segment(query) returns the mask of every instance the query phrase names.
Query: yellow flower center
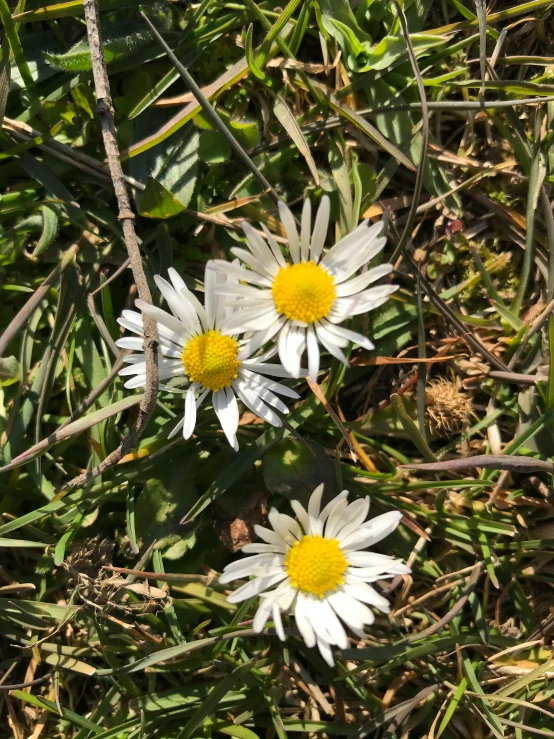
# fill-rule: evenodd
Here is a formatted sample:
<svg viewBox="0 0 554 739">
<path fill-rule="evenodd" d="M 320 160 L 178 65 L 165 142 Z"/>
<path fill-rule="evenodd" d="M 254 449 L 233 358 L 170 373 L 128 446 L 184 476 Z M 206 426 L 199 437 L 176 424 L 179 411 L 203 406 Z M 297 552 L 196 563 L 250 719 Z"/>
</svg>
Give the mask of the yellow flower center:
<svg viewBox="0 0 554 739">
<path fill-rule="evenodd" d="M 333 278 L 329 273 L 312 261 L 281 267 L 273 282 L 272 293 L 277 311 L 292 320 L 297 320 L 310 324 L 328 315 L 335 301 L 336 292 Z"/>
<path fill-rule="evenodd" d="M 191 382 L 199 382 L 207 389 L 217 391 L 230 385 L 232 380 L 236 378 L 240 362 L 237 358 L 238 350 L 238 344 L 236 340 L 230 337 L 222 335 L 219 331 L 211 330 L 193 338 L 186 344 L 182 356 L 185 372 Z"/>
<path fill-rule="evenodd" d="M 285 563 L 292 587 L 322 597 L 327 591 L 334 590 L 344 582 L 344 576 L 348 563 L 340 548 L 337 539 L 327 539 L 318 535 L 314 536 L 306 535 L 290 548 L 285 558 Z"/>
</svg>

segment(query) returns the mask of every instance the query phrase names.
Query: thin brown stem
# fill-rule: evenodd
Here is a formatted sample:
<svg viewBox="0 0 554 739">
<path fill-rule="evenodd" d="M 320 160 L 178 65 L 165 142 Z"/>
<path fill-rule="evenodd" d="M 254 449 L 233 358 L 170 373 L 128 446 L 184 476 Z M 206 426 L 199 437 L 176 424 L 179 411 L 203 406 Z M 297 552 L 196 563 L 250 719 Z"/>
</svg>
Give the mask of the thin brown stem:
<svg viewBox="0 0 554 739">
<path fill-rule="evenodd" d="M 111 177 L 118 205 L 118 219 L 121 223 L 132 272 L 139 296 L 144 301 L 152 305 L 151 294 L 143 268 L 135 226 L 135 216 L 131 208 L 124 175 L 121 164 L 114 117 L 114 110 L 110 89 L 102 42 L 99 29 L 99 12 L 96 0 L 84 0 L 84 11 L 88 37 L 97 102 L 96 106 Z M 134 448 L 141 436 L 155 407 L 158 387 L 157 336 L 155 321 L 143 315 L 144 342 L 143 342 L 146 366 L 145 396 L 140 404 L 137 418 L 128 434 L 117 449 L 112 452 L 97 466 L 63 485 L 58 492 L 59 498 L 78 487 L 82 487 L 93 478 L 115 465 L 125 453 Z"/>
</svg>

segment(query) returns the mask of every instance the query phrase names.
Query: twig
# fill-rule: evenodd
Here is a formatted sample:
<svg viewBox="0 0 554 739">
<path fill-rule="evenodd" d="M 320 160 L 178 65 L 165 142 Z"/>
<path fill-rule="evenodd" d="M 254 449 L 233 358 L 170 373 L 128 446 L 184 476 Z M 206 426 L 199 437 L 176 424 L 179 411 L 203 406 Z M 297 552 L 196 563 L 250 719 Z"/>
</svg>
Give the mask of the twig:
<svg viewBox="0 0 554 739">
<path fill-rule="evenodd" d="M 468 600 L 471 594 L 474 590 L 476 586 L 483 569 L 483 563 L 479 562 L 475 566 L 472 573 L 462 594 L 452 609 L 442 618 L 423 631 L 415 634 L 407 640 L 410 641 L 417 641 L 435 634 L 449 624 L 462 609 Z"/>
<path fill-rule="evenodd" d="M 118 218 L 122 225 L 123 235 L 139 297 L 145 302 L 152 304 L 151 294 L 144 272 L 134 223 L 135 217 L 131 208 L 124 175 L 121 165 L 119 147 L 117 142 L 113 103 L 111 97 L 102 41 L 99 30 L 99 13 L 96 0 L 84 0 L 84 11 L 88 37 L 97 102 L 97 113 L 101 126 L 103 140 L 119 211 Z M 144 340 L 143 344 L 146 366 L 146 377 L 144 397 L 140 404 L 137 418 L 128 434 L 117 448 L 94 468 L 64 484 L 57 492 L 57 497 L 61 497 L 76 488 L 82 487 L 90 480 L 116 464 L 125 453 L 135 447 L 145 428 L 156 404 L 158 383 L 157 343 L 156 321 L 143 316 Z"/>
<path fill-rule="evenodd" d="M 142 578 L 149 580 L 156 580 L 168 582 L 196 582 L 205 584 L 211 587 L 217 587 L 218 583 L 217 578 L 203 575 L 195 574 L 169 573 L 158 573 L 139 570 L 108 565 L 103 565 L 102 569 L 112 571 L 115 573 L 131 575 L 135 577 Z"/>
<path fill-rule="evenodd" d="M 324 407 L 337 428 L 342 435 L 348 446 L 353 459 L 356 460 L 356 452 L 349 434 L 345 428 L 341 420 L 331 406 L 317 382 L 313 383 L 307 378 L 306 379 L 307 383 L 313 393 Z"/>
<path fill-rule="evenodd" d="M 547 375 L 521 374 L 514 372 L 507 372 L 492 370 L 494 371 L 489 372 L 488 377 L 510 383 L 519 384 L 535 384 L 538 382 L 544 382 L 548 380 Z"/>
<path fill-rule="evenodd" d="M 442 462 L 399 464 L 398 469 L 411 469 L 419 471 L 435 472 L 460 471 L 478 468 L 501 470 L 506 470 L 514 472 L 530 472 L 543 471 L 554 475 L 554 464 L 550 461 L 514 455 L 477 455 L 472 457 L 447 460 Z"/>
<path fill-rule="evenodd" d="M 58 279 L 69 263 L 75 260 L 77 250 L 77 246 L 71 246 L 64 254 L 60 262 L 33 294 L 12 320 L 0 337 L 0 357 L 3 355 L 9 343 L 22 329 L 26 324 L 35 309 L 46 295 L 51 287 Z"/>
</svg>

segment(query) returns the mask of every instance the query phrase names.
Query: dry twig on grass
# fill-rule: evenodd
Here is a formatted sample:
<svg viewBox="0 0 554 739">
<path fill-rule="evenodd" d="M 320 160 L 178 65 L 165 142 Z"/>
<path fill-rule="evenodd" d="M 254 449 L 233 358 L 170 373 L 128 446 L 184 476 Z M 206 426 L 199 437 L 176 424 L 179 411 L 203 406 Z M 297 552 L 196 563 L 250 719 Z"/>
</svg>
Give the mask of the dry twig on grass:
<svg viewBox="0 0 554 739">
<path fill-rule="evenodd" d="M 99 14 L 96 0 L 84 0 L 84 9 L 97 103 L 97 114 L 101 123 L 102 136 L 119 211 L 118 218 L 122 225 L 125 243 L 128 253 L 131 267 L 140 299 L 150 304 L 152 303 L 151 293 L 144 272 L 134 223 L 135 216 L 132 210 L 122 169 L 114 119 L 114 112 L 99 25 Z M 144 397 L 139 406 L 138 416 L 129 433 L 117 448 L 93 469 L 76 477 L 62 486 L 57 494 L 62 495 L 82 486 L 95 477 L 115 465 L 123 455 L 135 447 L 145 428 L 156 404 L 158 384 L 157 345 L 156 323 L 151 319 L 144 316 L 144 349 L 146 365 L 146 381 Z"/>
</svg>

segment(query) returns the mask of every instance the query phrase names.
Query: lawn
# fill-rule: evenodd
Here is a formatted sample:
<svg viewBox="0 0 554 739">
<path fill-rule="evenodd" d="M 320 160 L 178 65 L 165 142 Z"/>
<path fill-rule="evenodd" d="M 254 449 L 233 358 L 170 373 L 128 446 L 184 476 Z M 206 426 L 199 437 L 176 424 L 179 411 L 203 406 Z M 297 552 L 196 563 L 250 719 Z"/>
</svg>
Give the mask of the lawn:
<svg viewBox="0 0 554 739">
<path fill-rule="evenodd" d="M 74 0 L 52 3 L 0 0 L 0 712 L 0 739 L 208 739 L 221 733 L 239 739 L 284 739 L 289 736 L 395 739 L 554 739 L 554 358 L 554 147 L 554 1 L 460 0 L 220 0 L 145 2 L 134 0 Z"/>
</svg>

